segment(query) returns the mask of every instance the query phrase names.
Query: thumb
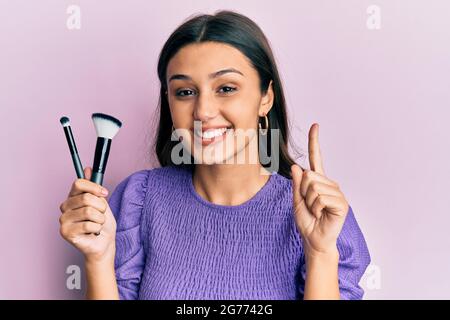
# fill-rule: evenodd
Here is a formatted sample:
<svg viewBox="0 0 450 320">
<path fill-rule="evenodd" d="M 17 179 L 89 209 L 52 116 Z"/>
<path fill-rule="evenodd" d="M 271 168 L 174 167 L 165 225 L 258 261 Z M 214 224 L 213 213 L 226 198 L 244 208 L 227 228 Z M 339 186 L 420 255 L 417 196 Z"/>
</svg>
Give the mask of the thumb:
<svg viewBox="0 0 450 320">
<path fill-rule="evenodd" d="M 84 172 L 85 178 L 86 180 L 90 180 L 92 173 L 92 168 L 90 167 L 86 167 L 85 169 L 84 167 Z"/>
<path fill-rule="evenodd" d="M 303 199 L 303 198 L 300 192 L 300 187 L 302 180 L 303 171 L 301 167 L 297 164 L 293 164 L 291 167 L 292 182 L 293 192 L 293 199 L 295 204 L 298 205 Z"/>
</svg>

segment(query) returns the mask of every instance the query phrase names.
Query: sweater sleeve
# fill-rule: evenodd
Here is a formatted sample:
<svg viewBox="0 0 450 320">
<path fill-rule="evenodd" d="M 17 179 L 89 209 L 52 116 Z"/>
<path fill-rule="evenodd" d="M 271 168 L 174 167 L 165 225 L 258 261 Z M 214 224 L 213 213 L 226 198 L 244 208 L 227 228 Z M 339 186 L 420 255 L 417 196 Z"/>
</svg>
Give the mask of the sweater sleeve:
<svg viewBox="0 0 450 320">
<path fill-rule="evenodd" d="M 143 271 L 145 263 L 145 253 L 143 247 L 141 236 L 141 227 L 142 214 L 147 186 L 148 170 L 142 170 L 132 174 L 122 181 L 116 188 L 112 194 L 108 202 L 117 224 L 116 237 L 115 272 L 120 300 L 138 299 L 138 295 Z"/>
<path fill-rule="evenodd" d="M 337 241 L 337 247 L 340 255 L 338 272 L 339 276 L 339 286 L 341 298 L 343 300 L 359 300 L 363 298 L 364 290 L 360 287 L 359 283 L 366 269 L 370 263 L 371 259 L 366 242 L 352 210 L 351 206 L 349 206 L 349 211 L 340 234 Z"/>
<path fill-rule="evenodd" d="M 337 240 L 337 246 L 339 254 L 338 272 L 338 276 L 340 296 L 341 300 L 358 300 L 362 299 L 364 292 L 359 283 L 367 267 L 370 263 L 371 259 L 366 242 L 352 210 L 351 205 L 350 207 L 340 234 Z M 300 281 L 299 286 L 300 295 L 303 296 L 304 292 L 304 287 L 306 279 L 306 268 L 304 255 L 302 253 L 301 261 L 302 261 Z"/>
</svg>

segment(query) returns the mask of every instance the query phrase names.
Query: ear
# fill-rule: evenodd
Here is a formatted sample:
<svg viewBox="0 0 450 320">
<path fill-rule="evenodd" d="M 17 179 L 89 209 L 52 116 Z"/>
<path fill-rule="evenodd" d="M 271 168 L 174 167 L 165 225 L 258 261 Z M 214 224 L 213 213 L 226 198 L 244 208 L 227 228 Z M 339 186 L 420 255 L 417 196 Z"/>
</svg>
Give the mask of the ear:
<svg viewBox="0 0 450 320">
<path fill-rule="evenodd" d="M 262 97 L 260 105 L 258 112 L 259 116 L 263 117 L 265 115 L 269 112 L 273 105 L 274 97 L 273 85 L 273 81 L 271 80 L 266 91 L 266 92 Z"/>
</svg>

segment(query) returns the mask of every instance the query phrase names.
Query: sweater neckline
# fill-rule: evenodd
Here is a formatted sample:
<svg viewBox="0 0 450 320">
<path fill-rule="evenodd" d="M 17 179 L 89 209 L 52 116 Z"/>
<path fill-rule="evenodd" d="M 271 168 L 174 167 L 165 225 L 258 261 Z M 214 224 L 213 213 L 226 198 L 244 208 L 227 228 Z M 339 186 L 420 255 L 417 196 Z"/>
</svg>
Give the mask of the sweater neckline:
<svg viewBox="0 0 450 320">
<path fill-rule="evenodd" d="M 260 188 L 256 194 L 255 194 L 249 199 L 242 203 L 238 205 L 226 205 L 216 204 L 209 201 L 200 196 L 195 189 L 193 182 L 193 176 L 194 170 L 188 170 L 188 185 L 190 192 L 197 201 L 206 206 L 216 209 L 220 209 L 237 210 L 242 209 L 247 207 L 253 203 L 258 201 L 267 195 L 275 181 L 275 177 L 278 173 L 275 171 L 270 174 L 268 179 L 264 185 Z"/>
</svg>

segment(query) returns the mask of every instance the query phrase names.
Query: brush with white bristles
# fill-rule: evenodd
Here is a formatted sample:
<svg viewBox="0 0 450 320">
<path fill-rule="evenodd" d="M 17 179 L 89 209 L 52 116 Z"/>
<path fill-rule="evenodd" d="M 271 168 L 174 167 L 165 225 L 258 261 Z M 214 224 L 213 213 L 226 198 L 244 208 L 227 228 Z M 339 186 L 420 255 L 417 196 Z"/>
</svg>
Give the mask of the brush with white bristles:
<svg viewBox="0 0 450 320">
<path fill-rule="evenodd" d="M 105 173 L 111 144 L 113 138 L 118 132 L 122 125 L 121 121 L 109 115 L 101 113 L 93 113 L 92 118 L 97 134 L 97 140 L 94 159 L 94 162 L 92 170 L 91 181 L 102 185 L 104 173 Z"/>
</svg>

